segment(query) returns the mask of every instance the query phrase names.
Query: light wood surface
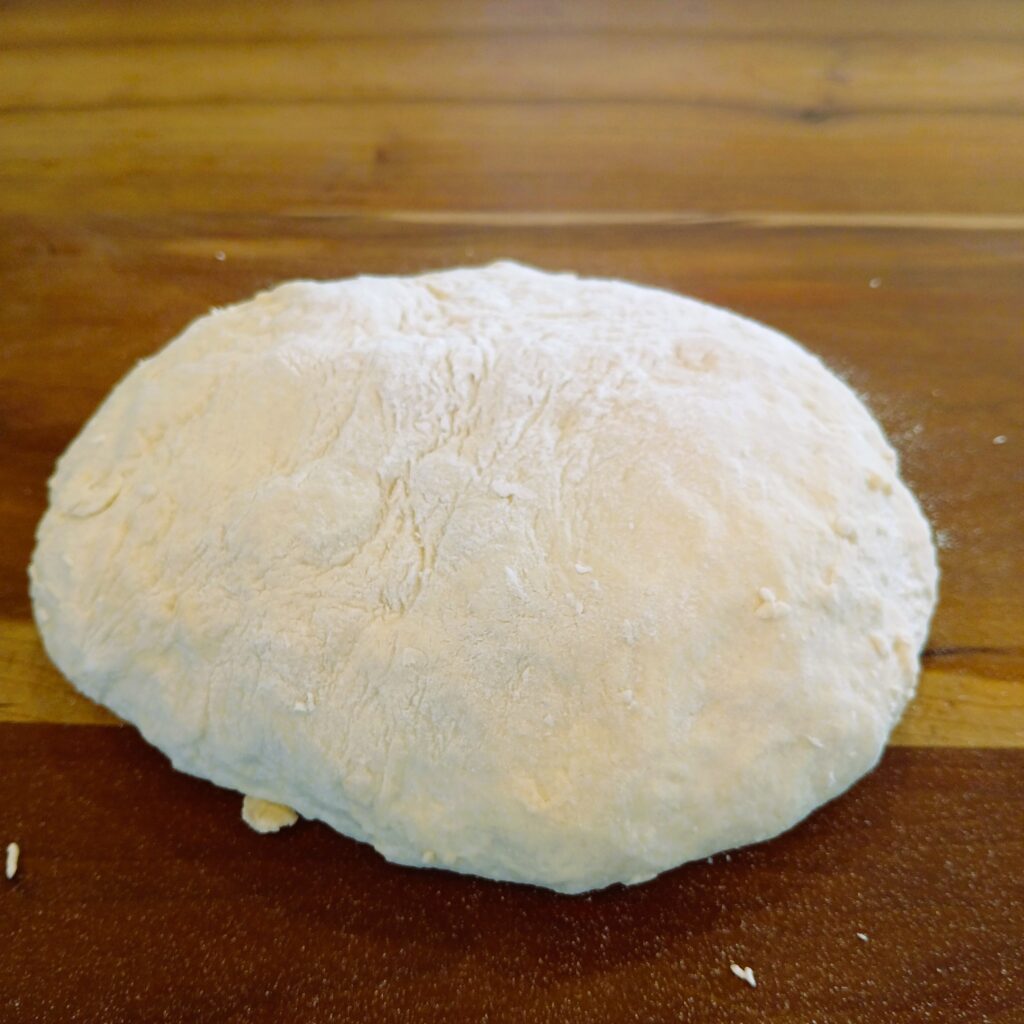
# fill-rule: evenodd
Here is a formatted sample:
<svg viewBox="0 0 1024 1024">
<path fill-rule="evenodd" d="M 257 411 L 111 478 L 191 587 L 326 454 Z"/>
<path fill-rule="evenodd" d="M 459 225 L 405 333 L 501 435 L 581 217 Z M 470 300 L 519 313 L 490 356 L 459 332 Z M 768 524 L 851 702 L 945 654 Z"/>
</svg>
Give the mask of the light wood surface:
<svg viewBox="0 0 1024 1024">
<path fill-rule="evenodd" d="M 381 210 L 764 211 L 1019 217 L 1024 209 L 1024 179 L 1010 155 L 1024 146 L 1023 16 L 1017 3 L 871 3 L 852 6 L 801 4 L 631 2 L 627 15 L 614 3 L 364 3 L 220 4 L 13 4 L 0 13 L 0 131 L 9 144 L 0 150 L 0 212 L 100 209 L 146 215 L 163 210 L 310 213 Z"/>
<path fill-rule="evenodd" d="M 68 211 L 88 205 L 143 216 L 155 209 L 312 214 L 395 208 L 550 209 L 733 211 L 740 196 L 745 209 L 762 210 L 1019 214 L 1024 198 L 1024 181 L 1006 155 L 1024 142 L 1024 119 L 993 111 L 928 115 L 871 113 L 820 120 L 734 108 L 612 101 L 534 103 L 382 100 L 365 102 L 214 104 L 10 111 L 1 118 L 5 135 L 17 143 L 0 160 L 5 186 L 0 211 Z"/>
<path fill-rule="evenodd" d="M 0 843 L 23 844 L 18 878 L 0 891 L 0 1021 L 432 1021 L 619 1022 L 1020 1023 L 1019 953 L 1024 944 L 1024 292 L 1024 6 L 1017 0 L 778 0 L 522 0 L 247 3 L 17 0 L 0 6 Z M 919 690 L 878 770 L 782 839 L 668 874 L 650 885 L 576 900 L 434 872 L 407 872 L 315 823 L 263 841 L 238 825 L 238 797 L 174 772 L 136 733 L 74 691 L 46 659 L 31 620 L 25 572 L 54 461 L 117 379 L 201 314 L 287 278 L 406 272 L 502 258 L 641 281 L 731 307 L 799 338 L 862 393 L 900 451 L 903 470 L 935 527 L 944 576 Z M 756 990 L 729 974 L 730 961 L 755 967 Z"/>
</svg>

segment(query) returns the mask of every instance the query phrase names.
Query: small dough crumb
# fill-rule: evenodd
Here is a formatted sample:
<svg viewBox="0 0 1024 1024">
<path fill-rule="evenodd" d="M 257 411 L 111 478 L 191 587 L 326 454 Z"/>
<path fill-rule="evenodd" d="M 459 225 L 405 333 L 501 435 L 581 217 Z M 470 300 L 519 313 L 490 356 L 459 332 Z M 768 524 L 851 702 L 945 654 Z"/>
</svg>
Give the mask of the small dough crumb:
<svg viewBox="0 0 1024 1024">
<path fill-rule="evenodd" d="M 315 696 L 311 691 L 307 691 L 304 700 L 295 702 L 292 709 L 297 712 L 308 713 L 314 711 L 316 707 L 316 700 Z"/>
<path fill-rule="evenodd" d="M 789 613 L 790 607 L 788 603 L 778 600 L 773 590 L 767 587 L 761 587 L 758 592 L 759 604 L 754 613 L 759 619 L 772 620 L 784 617 Z"/>
<path fill-rule="evenodd" d="M 891 495 L 893 491 L 892 483 L 890 479 L 878 473 L 872 472 L 867 476 L 867 485 L 870 490 L 876 491 L 886 495 Z"/>
<path fill-rule="evenodd" d="M 14 878 L 17 871 L 20 853 L 20 848 L 17 842 L 12 842 L 7 845 L 6 852 L 6 864 L 5 868 L 6 878 L 11 881 Z"/>
<path fill-rule="evenodd" d="M 995 445 L 1004 445 L 1007 441 L 1007 435 L 998 435 L 992 438 L 992 443 Z"/>
<path fill-rule="evenodd" d="M 866 943 L 869 941 L 868 935 L 862 932 L 857 932 L 856 934 L 857 938 Z"/>
<path fill-rule="evenodd" d="M 853 522 L 848 518 L 844 516 L 838 516 L 833 523 L 834 532 L 840 537 L 853 543 L 857 542 L 857 532 Z"/>
<path fill-rule="evenodd" d="M 738 978 L 745 981 L 754 989 L 757 983 L 754 974 L 753 970 L 750 966 L 745 967 L 741 967 L 733 962 L 730 966 L 731 972 Z"/>
<path fill-rule="evenodd" d="M 574 567 L 576 572 L 579 574 L 588 574 L 593 572 L 592 567 L 581 563 L 576 563 Z"/>
<path fill-rule="evenodd" d="M 251 796 L 245 796 L 243 800 L 242 817 L 246 824 L 256 831 L 262 834 L 273 833 L 295 824 L 298 819 L 298 814 L 292 808 Z"/>
</svg>

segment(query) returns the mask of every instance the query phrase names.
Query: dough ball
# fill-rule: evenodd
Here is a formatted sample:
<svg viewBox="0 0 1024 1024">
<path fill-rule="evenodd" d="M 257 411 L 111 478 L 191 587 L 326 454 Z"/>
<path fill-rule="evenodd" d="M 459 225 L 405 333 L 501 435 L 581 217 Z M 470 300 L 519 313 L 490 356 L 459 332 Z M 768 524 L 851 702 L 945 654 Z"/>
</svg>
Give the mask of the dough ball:
<svg viewBox="0 0 1024 1024">
<path fill-rule="evenodd" d="M 731 313 L 659 290 L 502 264 L 412 277 L 290 283 L 202 318 L 118 385 L 57 464 L 30 574 L 37 618 L 49 655 L 79 689 L 134 724 L 182 770 L 328 823 L 401 864 L 433 866 L 572 892 L 643 880 L 686 861 L 779 834 L 872 768 L 912 692 L 936 594 L 937 568 L 929 530 L 878 425 L 850 389 L 789 338 Z"/>
</svg>

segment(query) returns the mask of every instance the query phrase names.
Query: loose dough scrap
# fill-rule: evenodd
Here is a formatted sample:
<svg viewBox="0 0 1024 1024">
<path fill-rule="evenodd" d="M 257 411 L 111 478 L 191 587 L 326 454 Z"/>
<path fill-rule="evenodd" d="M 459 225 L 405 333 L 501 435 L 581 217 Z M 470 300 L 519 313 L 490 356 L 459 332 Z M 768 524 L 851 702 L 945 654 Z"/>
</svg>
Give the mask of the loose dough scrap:
<svg viewBox="0 0 1024 1024">
<path fill-rule="evenodd" d="M 243 800 L 242 813 L 243 820 L 254 830 L 260 833 L 275 833 L 296 823 L 298 816 L 294 809 L 255 797 L 245 796 Z"/>
<path fill-rule="evenodd" d="M 872 768 L 912 692 L 936 594 L 937 569 L 928 525 L 897 473 L 896 456 L 858 398 L 813 356 L 779 333 L 720 309 L 659 290 L 502 264 L 410 277 L 290 283 L 202 318 L 118 385 L 57 464 L 30 574 L 37 621 L 50 656 L 79 689 L 133 723 L 181 769 L 324 821 L 395 860 L 574 891 L 643 880 L 683 862 L 779 834 Z"/>
</svg>

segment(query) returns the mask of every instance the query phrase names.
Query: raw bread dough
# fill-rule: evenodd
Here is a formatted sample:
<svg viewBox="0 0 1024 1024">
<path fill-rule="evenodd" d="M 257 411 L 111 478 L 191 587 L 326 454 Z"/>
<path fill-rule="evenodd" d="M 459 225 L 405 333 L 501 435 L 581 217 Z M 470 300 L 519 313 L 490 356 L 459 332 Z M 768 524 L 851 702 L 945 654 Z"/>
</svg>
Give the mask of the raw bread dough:
<svg viewBox="0 0 1024 1024">
<path fill-rule="evenodd" d="M 260 833 L 275 833 L 296 823 L 298 816 L 294 809 L 252 796 L 245 796 L 243 800 L 242 813 L 243 820 L 254 830 Z"/>
<path fill-rule="evenodd" d="M 49 654 L 78 688 L 133 723 L 181 769 L 323 820 L 396 860 L 572 891 L 646 879 L 679 863 L 781 833 L 872 768 L 911 694 L 936 592 L 937 570 L 928 525 L 897 474 L 895 454 L 855 394 L 789 338 L 741 317 L 664 291 L 501 264 L 414 277 L 290 283 L 201 319 L 122 380 L 58 463 L 30 574 L 37 619 Z"/>
</svg>

